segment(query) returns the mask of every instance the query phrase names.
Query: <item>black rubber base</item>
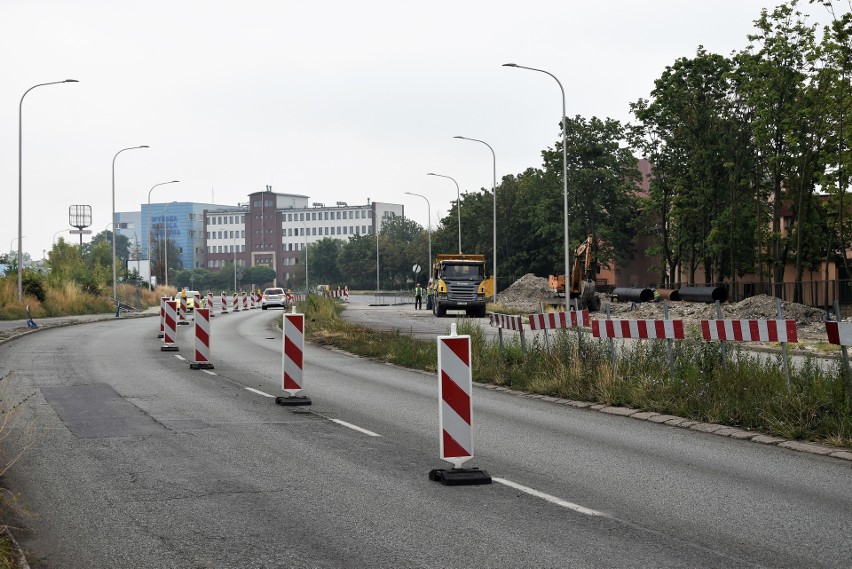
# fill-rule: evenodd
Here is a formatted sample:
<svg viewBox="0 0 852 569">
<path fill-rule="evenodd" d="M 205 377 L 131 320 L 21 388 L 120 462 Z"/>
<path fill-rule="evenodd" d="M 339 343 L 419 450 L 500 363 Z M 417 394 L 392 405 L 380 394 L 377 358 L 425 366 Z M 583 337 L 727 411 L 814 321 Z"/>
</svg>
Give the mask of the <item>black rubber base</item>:
<svg viewBox="0 0 852 569">
<path fill-rule="evenodd" d="M 163 345 L 165 346 L 161 346 L 161 351 L 172 352 L 174 352 L 179 351 L 179 347 L 175 345 Z"/>
<path fill-rule="evenodd" d="M 197 370 L 214 369 L 213 363 L 205 362 L 194 362 L 190 364 L 190 369 Z"/>
<path fill-rule="evenodd" d="M 157 336 L 158 339 L 160 339 L 164 338 L 164 334 L 163 333 L 159 333 Z"/>
<path fill-rule="evenodd" d="M 429 479 L 433 481 L 437 481 L 446 486 L 481 485 L 492 483 L 492 479 L 488 472 L 477 468 L 463 468 L 459 469 L 449 469 L 451 470 L 436 469 L 429 472 Z"/>
<path fill-rule="evenodd" d="M 178 320 L 177 325 L 188 325 L 191 323 L 187 320 L 183 320 L 185 321 L 179 321 Z"/>
<path fill-rule="evenodd" d="M 306 396 L 290 396 L 288 397 L 280 396 L 275 398 L 275 403 L 279 405 L 288 406 L 298 406 L 311 405 L 312 403 L 311 399 Z"/>
</svg>

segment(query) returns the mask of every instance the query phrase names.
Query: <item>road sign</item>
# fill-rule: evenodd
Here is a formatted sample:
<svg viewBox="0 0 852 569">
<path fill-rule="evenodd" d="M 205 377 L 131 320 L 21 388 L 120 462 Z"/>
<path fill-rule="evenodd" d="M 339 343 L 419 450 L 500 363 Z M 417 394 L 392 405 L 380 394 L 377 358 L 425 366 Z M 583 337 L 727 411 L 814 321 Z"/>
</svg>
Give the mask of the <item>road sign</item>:
<svg viewBox="0 0 852 569">
<path fill-rule="evenodd" d="M 69 230 L 70 235 L 71 234 L 86 235 L 92 234 L 92 230 L 89 230 L 79 229 L 77 230 Z"/>
</svg>

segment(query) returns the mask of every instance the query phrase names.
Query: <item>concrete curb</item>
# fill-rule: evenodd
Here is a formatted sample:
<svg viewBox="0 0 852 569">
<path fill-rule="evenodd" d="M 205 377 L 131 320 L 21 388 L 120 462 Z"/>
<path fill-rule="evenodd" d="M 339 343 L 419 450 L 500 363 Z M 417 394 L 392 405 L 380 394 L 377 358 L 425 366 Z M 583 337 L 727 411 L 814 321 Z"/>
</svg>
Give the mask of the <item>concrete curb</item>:
<svg viewBox="0 0 852 569">
<path fill-rule="evenodd" d="M 638 410 L 626 407 L 620 407 L 576 401 L 556 397 L 540 395 L 488 384 L 474 384 L 479 387 L 518 396 L 536 399 L 609 414 L 694 430 L 705 433 L 779 447 L 791 450 L 835 458 L 852 462 L 852 449 L 837 447 L 804 441 L 790 440 L 761 433 L 724 425 L 692 421 L 676 416 Z"/>
</svg>

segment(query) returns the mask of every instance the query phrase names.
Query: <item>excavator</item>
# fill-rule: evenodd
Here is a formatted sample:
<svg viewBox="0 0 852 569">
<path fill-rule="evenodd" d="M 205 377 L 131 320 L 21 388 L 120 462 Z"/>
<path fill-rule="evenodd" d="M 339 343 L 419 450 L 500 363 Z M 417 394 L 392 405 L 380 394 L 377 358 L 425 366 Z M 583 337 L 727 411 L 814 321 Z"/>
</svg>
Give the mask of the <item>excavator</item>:
<svg viewBox="0 0 852 569">
<path fill-rule="evenodd" d="M 596 311 L 600 309 L 600 303 L 595 293 L 595 275 L 597 271 L 597 263 L 591 260 L 593 239 L 590 234 L 585 241 L 579 245 L 574 254 L 574 264 L 571 275 L 570 299 L 578 298 L 581 309 Z M 548 288 L 558 297 L 565 298 L 565 275 L 550 275 L 548 281 Z"/>
</svg>

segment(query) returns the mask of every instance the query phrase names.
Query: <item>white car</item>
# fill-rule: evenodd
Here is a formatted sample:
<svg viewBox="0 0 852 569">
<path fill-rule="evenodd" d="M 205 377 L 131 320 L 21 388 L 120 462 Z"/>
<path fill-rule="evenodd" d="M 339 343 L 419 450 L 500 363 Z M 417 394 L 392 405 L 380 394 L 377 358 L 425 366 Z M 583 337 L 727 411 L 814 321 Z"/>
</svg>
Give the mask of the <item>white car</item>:
<svg viewBox="0 0 852 569">
<path fill-rule="evenodd" d="M 287 307 L 287 295 L 283 288 L 268 288 L 263 291 L 261 301 L 261 306 L 262 310 L 266 310 L 269 306 L 277 306 L 286 309 Z"/>
</svg>

